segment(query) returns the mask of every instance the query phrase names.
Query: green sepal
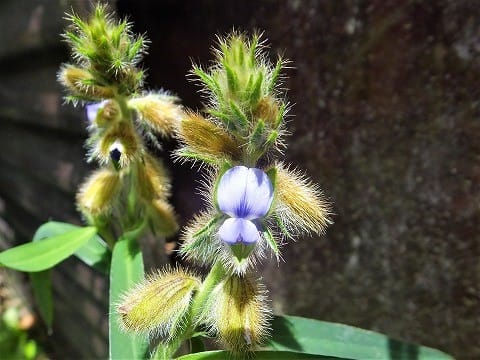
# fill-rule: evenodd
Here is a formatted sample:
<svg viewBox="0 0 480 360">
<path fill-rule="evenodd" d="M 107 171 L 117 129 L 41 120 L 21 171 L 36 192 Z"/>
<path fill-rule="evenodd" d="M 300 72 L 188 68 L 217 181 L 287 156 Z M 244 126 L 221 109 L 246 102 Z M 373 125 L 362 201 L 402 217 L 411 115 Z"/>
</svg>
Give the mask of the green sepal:
<svg viewBox="0 0 480 360">
<path fill-rule="evenodd" d="M 289 231 L 287 229 L 285 225 L 280 217 L 274 213 L 273 216 L 273 218 L 280 231 L 286 238 L 293 239 L 293 237 Z"/>
<path fill-rule="evenodd" d="M 230 100 L 229 103 L 230 108 L 232 111 L 234 116 L 237 121 L 235 125 L 237 130 L 240 129 L 240 131 L 248 128 L 248 119 L 246 115 L 244 113 L 237 105 L 234 101 Z"/>
<path fill-rule="evenodd" d="M 205 154 L 201 154 L 192 150 L 188 148 L 182 148 L 180 149 L 179 149 L 175 152 L 178 157 L 190 159 L 194 161 L 200 161 L 208 164 L 212 164 L 213 165 L 218 164 L 219 160 L 219 159 Z"/>
<path fill-rule="evenodd" d="M 273 166 L 267 170 L 266 169 L 266 173 L 269 179 L 272 184 L 272 186 L 274 190 L 274 194 L 275 194 L 275 190 L 277 177 L 277 170 L 275 166 Z"/>
<path fill-rule="evenodd" d="M 278 130 L 281 125 L 285 116 L 286 110 L 287 107 L 285 103 L 281 103 L 280 107 L 278 111 L 278 115 L 277 116 L 274 123 L 274 128 Z"/>
<path fill-rule="evenodd" d="M 216 94 L 216 95 L 221 93 L 219 84 L 216 82 L 214 78 L 204 71 L 198 66 L 194 65 L 193 68 L 193 72 L 200 80 L 206 87 L 208 89 L 214 94 Z"/>
<path fill-rule="evenodd" d="M 279 134 L 280 133 L 276 130 L 272 130 L 267 138 L 265 142 L 265 147 L 266 149 L 274 145 L 278 138 Z"/>
<path fill-rule="evenodd" d="M 232 128 L 231 117 L 229 114 L 224 112 L 213 109 L 207 109 L 207 112 L 213 116 L 217 118 L 223 122 L 227 128 L 227 129 L 231 129 Z"/>
<path fill-rule="evenodd" d="M 222 215 L 217 215 L 206 223 L 199 231 L 192 235 L 193 241 L 187 245 L 182 245 L 181 252 L 183 253 L 187 253 L 203 245 L 205 241 L 210 239 L 212 234 L 216 229 L 216 226 L 219 221 L 225 217 Z"/>
<path fill-rule="evenodd" d="M 238 263 L 240 266 L 247 262 L 249 256 L 254 249 L 256 245 L 255 243 L 251 244 L 238 243 L 238 244 L 229 245 L 230 248 L 233 255 L 236 259 Z"/>
<path fill-rule="evenodd" d="M 278 259 L 279 255 L 279 250 L 278 245 L 272 233 L 268 227 L 265 227 L 265 230 L 263 231 L 262 232 L 263 237 L 266 241 L 269 246 L 276 256 Z"/>
<path fill-rule="evenodd" d="M 276 63 L 274 70 L 271 73 L 268 86 L 268 92 L 269 92 L 273 91 L 279 78 L 280 78 L 281 71 L 283 67 L 283 59 L 281 58 L 279 58 Z"/>
<path fill-rule="evenodd" d="M 254 83 L 253 82 L 253 87 L 248 89 L 247 92 L 249 95 L 249 102 L 250 106 L 254 107 L 258 102 L 262 94 L 262 87 L 264 76 L 263 77 L 263 72 L 259 71 L 256 79 Z"/>
<path fill-rule="evenodd" d="M 256 63 L 256 54 L 260 36 L 258 34 L 254 34 L 251 40 L 250 45 L 249 60 L 249 64 L 247 64 L 251 67 L 254 67 Z"/>
<path fill-rule="evenodd" d="M 254 129 L 249 138 L 249 145 L 252 150 L 263 152 L 263 146 L 265 139 L 265 134 L 266 126 L 264 120 L 260 119 L 258 119 Z"/>
<path fill-rule="evenodd" d="M 226 73 L 228 88 L 232 94 L 236 94 L 237 91 L 239 87 L 238 78 L 238 77 L 235 71 L 224 61 L 223 64 Z"/>
</svg>

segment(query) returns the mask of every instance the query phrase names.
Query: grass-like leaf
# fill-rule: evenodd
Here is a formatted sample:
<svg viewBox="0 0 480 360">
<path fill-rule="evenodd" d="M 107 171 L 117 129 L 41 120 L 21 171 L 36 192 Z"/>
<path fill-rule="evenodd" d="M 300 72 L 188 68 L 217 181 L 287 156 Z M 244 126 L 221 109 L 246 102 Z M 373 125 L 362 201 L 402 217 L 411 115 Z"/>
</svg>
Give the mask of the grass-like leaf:
<svg viewBox="0 0 480 360">
<path fill-rule="evenodd" d="M 246 356 L 251 356 L 252 359 L 261 360 L 290 360 L 313 359 L 336 360 L 342 360 L 342 358 L 317 355 L 309 354 L 287 351 L 258 351 L 250 354 L 246 354 Z M 235 357 L 231 352 L 220 350 L 222 351 L 210 351 L 190 354 L 179 357 L 177 360 L 212 360 L 239 359 L 244 357 Z"/>
<path fill-rule="evenodd" d="M 38 306 L 40 314 L 46 325 L 49 332 L 51 331 L 53 320 L 53 299 L 51 277 L 51 270 L 47 270 L 43 271 L 30 273 L 30 279 L 34 296 Z"/>
<path fill-rule="evenodd" d="M 292 316 L 276 316 L 272 324 L 273 330 L 269 345 L 274 349 L 284 351 L 292 351 L 351 359 L 370 359 L 387 360 L 391 359 L 418 360 L 453 360 L 452 357 L 438 350 L 413 344 L 405 343 L 392 339 L 382 334 L 346 325 Z"/>
<path fill-rule="evenodd" d="M 135 284 L 143 280 L 144 276 L 144 268 L 142 255 L 137 240 L 126 237 L 122 237 L 115 245 L 113 250 L 110 274 L 109 326 L 109 357 L 111 360 L 122 359 L 144 359 L 148 350 L 148 344 L 147 339 L 139 336 L 123 332 L 119 327 L 120 322 L 117 315 L 116 306 L 119 301 L 121 296 Z"/>
</svg>

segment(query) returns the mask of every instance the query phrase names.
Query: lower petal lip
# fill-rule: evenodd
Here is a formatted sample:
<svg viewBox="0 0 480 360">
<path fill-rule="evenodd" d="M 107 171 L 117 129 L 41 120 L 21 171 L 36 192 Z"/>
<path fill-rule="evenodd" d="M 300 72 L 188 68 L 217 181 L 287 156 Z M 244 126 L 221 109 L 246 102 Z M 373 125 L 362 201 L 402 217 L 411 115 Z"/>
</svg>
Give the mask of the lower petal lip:
<svg viewBox="0 0 480 360">
<path fill-rule="evenodd" d="M 250 244 L 254 243 L 260 239 L 260 235 L 256 226 L 252 221 L 244 219 L 238 218 L 227 218 L 224 222 L 219 229 L 219 235 L 221 239 L 225 242 L 229 244 L 234 244 L 241 243 Z"/>
</svg>

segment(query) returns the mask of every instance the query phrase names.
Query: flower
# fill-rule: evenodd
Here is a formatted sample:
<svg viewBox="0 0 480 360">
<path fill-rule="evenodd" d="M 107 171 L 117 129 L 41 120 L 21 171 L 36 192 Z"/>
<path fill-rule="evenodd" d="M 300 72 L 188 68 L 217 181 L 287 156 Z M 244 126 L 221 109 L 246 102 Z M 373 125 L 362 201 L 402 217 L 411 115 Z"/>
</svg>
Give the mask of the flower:
<svg viewBox="0 0 480 360">
<path fill-rule="evenodd" d="M 89 123 L 94 123 L 96 119 L 99 110 L 103 108 L 108 100 L 105 100 L 100 102 L 87 104 L 86 107 L 86 113 Z"/>
<path fill-rule="evenodd" d="M 256 168 L 248 168 L 244 166 L 236 166 L 226 171 L 220 180 L 217 189 L 217 203 L 218 207 L 221 212 L 230 216 L 219 228 L 219 235 L 222 240 L 229 244 L 241 243 L 248 244 L 254 243 L 261 238 L 257 226 L 253 220 L 264 217 L 268 212 L 271 206 L 273 198 L 273 187 L 271 182 L 267 175 L 263 170 Z"/>
</svg>

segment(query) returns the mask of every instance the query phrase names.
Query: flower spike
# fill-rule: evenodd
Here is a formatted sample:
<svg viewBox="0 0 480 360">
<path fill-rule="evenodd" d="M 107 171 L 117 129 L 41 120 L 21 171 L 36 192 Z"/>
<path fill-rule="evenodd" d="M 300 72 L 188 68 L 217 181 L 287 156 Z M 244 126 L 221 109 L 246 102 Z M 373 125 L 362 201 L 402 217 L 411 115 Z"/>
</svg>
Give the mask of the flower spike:
<svg viewBox="0 0 480 360">
<path fill-rule="evenodd" d="M 177 156 L 205 162 L 214 168 L 212 182 L 208 187 L 207 195 L 210 205 L 208 211 L 216 220 L 206 233 L 187 230 L 186 242 L 180 251 L 187 258 L 207 260 L 213 258 L 206 255 L 207 251 L 216 251 L 226 268 L 236 274 L 244 274 L 264 255 L 264 249 L 270 249 L 276 257 L 280 257 L 279 249 L 285 240 L 305 232 L 321 233 L 330 222 L 330 207 L 321 192 L 302 177 L 275 160 L 284 144 L 283 137 L 285 133 L 284 120 L 288 107 L 278 86 L 281 80 L 281 71 L 286 62 L 280 57 L 273 65 L 267 58 L 260 35 L 256 34 L 249 38 L 244 34 L 235 32 L 224 38 L 220 38 L 215 54 L 216 61 L 208 70 L 195 65 L 192 72 L 199 80 L 207 96 L 206 109 L 208 115 L 205 119 L 199 115 L 189 116 L 180 124 L 179 135 L 185 146 L 177 151 Z M 236 153 L 223 150 L 231 147 L 229 139 L 236 145 Z"/>
<path fill-rule="evenodd" d="M 66 99 L 75 103 L 84 102 L 88 121 L 89 136 L 87 143 L 89 150 L 89 160 L 98 162 L 101 167 L 81 188 L 77 197 L 78 206 L 89 223 L 102 227 L 105 223 L 105 216 L 109 215 L 108 221 L 124 230 L 138 225 L 135 217 L 147 219 L 154 231 L 164 235 L 173 235 L 178 226 L 172 207 L 166 201 L 171 192 L 169 180 L 162 167 L 148 152 L 144 144 L 144 136 L 153 137 L 152 131 L 165 136 L 172 134 L 183 117 L 183 108 L 177 104 L 178 98 L 163 92 L 148 92 L 143 89 L 144 72 L 138 64 L 146 52 L 147 40 L 142 36 L 135 36 L 131 30 L 132 25 L 125 20 L 117 20 L 104 5 L 96 5 L 92 14 L 84 20 L 74 14 L 68 15 L 69 26 L 64 36 L 72 51 L 73 64 L 63 64 L 58 74 L 59 80 L 67 92 Z"/>
</svg>

